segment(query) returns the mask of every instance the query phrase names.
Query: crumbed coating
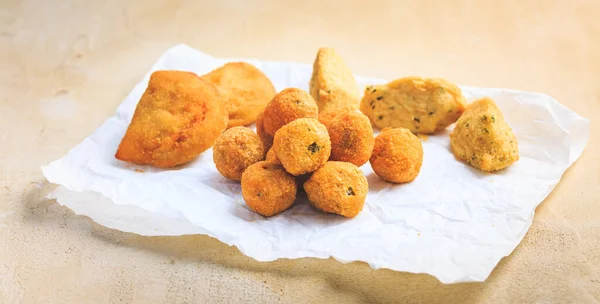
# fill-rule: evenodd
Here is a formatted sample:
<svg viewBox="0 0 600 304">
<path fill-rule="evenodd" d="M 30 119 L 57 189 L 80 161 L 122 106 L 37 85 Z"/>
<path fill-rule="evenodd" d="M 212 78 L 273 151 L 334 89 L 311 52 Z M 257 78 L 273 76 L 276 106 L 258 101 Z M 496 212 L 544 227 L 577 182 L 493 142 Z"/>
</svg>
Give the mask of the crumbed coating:
<svg viewBox="0 0 600 304">
<path fill-rule="evenodd" d="M 419 173 L 423 160 L 423 151 L 422 144 L 418 137 L 405 128 L 385 128 L 375 139 L 374 149 L 370 159 L 370 163 L 374 172 L 381 178 L 386 181 L 396 183 L 406 183 L 415 179 Z"/>
<path fill-rule="evenodd" d="M 234 127 L 227 130 L 223 133 L 217 139 L 213 148 L 213 160 L 218 171 L 225 177 L 231 180 L 240 181 L 243 171 L 249 166 L 257 162 L 264 160 L 265 154 L 265 149 L 262 142 L 257 134 L 250 129 L 245 127 Z"/>
<path fill-rule="evenodd" d="M 354 77 L 351 70 L 340 56 L 336 52 L 333 48 L 320 48 L 315 59 L 313 66 L 313 72 L 309 83 L 310 89 L 310 93 L 317 103 L 320 112 L 330 110 L 350 110 L 357 111 L 360 100 L 360 90 Z"/>
<path fill-rule="evenodd" d="M 295 176 L 315 171 L 324 164 L 329 159 L 331 152 L 331 142 L 326 127 L 320 123 L 317 119 L 311 118 L 301 118 L 291 122 L 280 129 L 275 134 L 273 147 L 275 155 L 282 164 L 285 170 Z"/>
<path fill-rule="evenodd" d="M 285 171 L 281 165 L 273 164 L 265 161 L 261 161 L 250 166 L 243 172 L 241 181 L 242 195 L 248 207 L 255 212 L 264 216 L 272 216 L 280 213 L 290 208 L 296 199 L 297 187 L 294 177 Z"/>
<path fill-rule="evenodd" d="M 330 111 L 320 113 L 319 120 L 327 129 L 330 137 L 332 149 L 330 160 L 350 162 L 359 167 L 366 163 L 370 159 L 374 144 L 374 136 L 372 127 L 368 118 L 359 112 L 346 110 Z"/>
<path fill-rule="evenodd" d="M 356 166 L 350 163 L 344 162 L 330 161 L 314 172 L 310 178 L 303 184 L 310 203 L 318 209 L 328 213 L 332 213 L 351 218 L 359 214 L 363 208 L 368 190 L 368 182 L 362 171 Z"/>
<path fill-rule="evenodd" d="M 147 88 L 138 103 L 131 121 L 115 155 L 116 159 L 142 165 L 151 165 L 162 168 L 168 168 L 187 163 L 212 146 L 217 138 L 227 127 L 228 116 L 219 91 L 214 85 L 203 80 L 193 73 L 180 71 L 163 70 L 152 73 Z"/>
<path fill-rule="evenodd" d="M 491 172 L 503 169 L 518 161 L 519 157 L 518 143 L 516 138 L 510 127 L 506 122 L 502 113 L 495 103 L 491 98 L 485 97 L 468 105 L 464 113 L 458 120 L 454 129 L 450 135 L 452 151 L 456 158 L 465 162 L 474 167 L 486 172 Z"/>
<path fill-rule="evenodd" d="M 267 152 L 265 160 L 271 163 L 277 164 L 281 164 L 281 162 L 277 158 L 273 149 L 272 148 Z"/>
<path fill-rule="evenodd" d="M 318 118 L 318 109 L 316 104 L 312 97 L 306 92 L 300 89 L 294 88 L 287 88 L 278 93 L 267 105 L 265 108 L 263 118 L 263 129 L 268 134 L 274 136 L 277 130 L 278 130 L 285 125 L 299 118 Z"/>
<path fill-rule="evenodd" d="M 435 78 L 408 77 L 395 80 L 387 84 L 370 86 L 366 88 L 359 108 L 371 121 L 377 128 L 382 129 L 387 127 L 398 128 L 408 128 L 412 133 L 431 134 L 443 130 L 458 119 L 465 109 L 465 100 L 459 87 L 443 79 Z"/>
<path fill-rule="evenodd" d="M 229 115 L 229 122 L 228 127 L 241 126 L 250 124 L 256 120 L 258 114 L 275 95 L 276 91 L 273 85 L 269 79 L 264 73 L 254 66 L 248 63 L 242 62 L 230 62 L 202 76 L 203 79 L 216 85 L 219 87 Z"/>
</svg>

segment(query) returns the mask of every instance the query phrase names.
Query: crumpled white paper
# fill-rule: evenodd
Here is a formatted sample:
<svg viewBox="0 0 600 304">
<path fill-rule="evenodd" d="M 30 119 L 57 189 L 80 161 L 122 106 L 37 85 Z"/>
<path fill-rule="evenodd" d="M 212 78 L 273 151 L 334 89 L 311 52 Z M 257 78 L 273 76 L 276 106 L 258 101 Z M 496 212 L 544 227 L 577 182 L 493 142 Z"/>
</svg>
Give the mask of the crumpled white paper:
<svg viewBox="0 0 600 304">
<path fill-rule="evenodd" d="M 307 89 L 311 71 L 311 65 L 238 59 L 217 59 L 184 45 L 178 45 L 168 50 L 120 105 L 116 114 L 65 156 L 42 168 L 45 176 L 51 182 L 60 186 L 50 195 L 60 203 L 106 227 L 149 236 L 163 235 L 206 234 L 227 244 L 237 246 L 242 253 L 260 261 L 271 261 L 279 258 L 332 257 L 341 262 L 364 261 L 374 268 L 387 268 L 398 271 L 430 274 L 444 283 L 484 281 L 503 257 L 511 253 L 521 240 L 531 224 L 536 206 L 551 192 L 565 171 L 581 154 L 589 137 L 589 121 L 566 108 L 547 95 L 502 89 L 461 88 L 468 102 L 487 95 L 495 100 L 518 138 L 521 159 L 506 170 L 493 174 L 483 173 L 455 160 L 449 148 L 448 132 L 434 136 L 423 142 L 424 160 L 420 175 L 410 184 L 394 185 L 380 181 L 367 163 L 362 169 L 369 180 L 369 191 L 364 209 L 355 219 L 348 219 L 315 211 L 302 196 L 290 210 L 271 218 L 265 218 L 250 211 L 244 204 L 239 184 L 227 180 L 217 173 L 212 160 L 212 151 L 208 150 L 190 164 L 178 169 L 162 170 L 120 162 L 113 157 L 152 71 L 163 69 L 187 70 L 202 75 L 230 60 L 246 60 L 266 73 L 278 91 L 288 87 Z M 386 82 L 379 79 L 356 77 L 361 86 Z"/>
</svg>

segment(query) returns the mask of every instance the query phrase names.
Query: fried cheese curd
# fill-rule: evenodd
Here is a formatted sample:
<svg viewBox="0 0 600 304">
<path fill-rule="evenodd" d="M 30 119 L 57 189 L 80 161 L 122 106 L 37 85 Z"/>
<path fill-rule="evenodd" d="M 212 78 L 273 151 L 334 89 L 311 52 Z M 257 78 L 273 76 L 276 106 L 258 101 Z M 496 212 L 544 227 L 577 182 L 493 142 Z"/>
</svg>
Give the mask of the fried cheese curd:
<svg viewBox="0 0 600 304">
<path fill-rule="evenodd" d="M 368 118 L 364 115 L 358 112 L 350 110 L 341 110 L 339 111 L 327 111 L 319 114 L 319 121 L 327 127 L 331 142 L 331 156 L 329 160 L 349 162 L 359 167 L 366 163 L 370 159 L 374 144 L 374 136 L 372 127 Z"/>
<path fill-rule="evenodd" d="M 296 176 L 315 171 L 324 164 L 329 159 L 331 152 L 331 142 L 326 127 L 320 123 L 317 119 L 311 118 L 301 118 L 288 123 L 276 132 L 272 149 L 286 171 Z"/>
<path fill-rule="evenodd" d="M 375 139 L 374 149 L 370 159 L 370 163 L 374 172 L 381 178 L 386 181 L 394 183 L 405 183 L 413 181 L 419 173 L 423 160 L 423 151 L 422 144 L 418 137 L 405 128 L 385 128 Z"/>
<path fill-rule="evenodd" d="M 217 138 L 227 127 L 228 115 L 217 86 L 203 80 L 193 73 L 180 71 L 163 70 L 152 73 L 147 88 L 138 103 L 131 121 L 115 155 L 116 159 L 142 165 L 150 165 L 162 168 L 173 167 L 190 161 L 212 146 Z"/>
<path fill-rule="evenodd" d="M 370 86 L 366 87 L 360 106 L 360 111 L 366 115 L 377 128 L 382 129 L 387 127 L 396 128 L 408 128 L 412 133 L 432 134 L 443 130 L 457 120 L 465 109 L 465 100 L 459 87 L 443 79 L 435 78 L 407 77 L 395 80 L 387 84 Z"/>
<path fill-rule="evenodd" d="M 247 125 L 253 123 L 256 119 L 258 114 L 275 95 L 276 91 L 273 85 L 269 79 L 264 73 L 254 66 L 248 63 L 242 62 L 230 62 L 202 76 L 203 79 L 214 84 L 219 87 L 229 115 L 229 122 L 228 127 L 241 126 Z"/>
<path fill-rule="evenodd" d="M 273 164 L 266 161 L 261 161 L 250 166 L 243 172 L 241 180 L 242 195 L 248 207 L 256 213 L 269 217 L 280 213 L 290 208 L 296 199 L 297 189 L 297 185 L 293 176 L 286 172 L 281 165 Z"/>
<path fill-rule="evenodd" d="M 256 124 L 256 131 L 258 135 L 263 143 L 264 146 L 267 150 L 271 148 L 273 143 L 273 135 L 267 133 L 264 129 L 263 121 L 264 115 L 264 108 L 259 114 L 257 117 Z"/>
<path fill-rule="evenodd" d="M 278 93 L 267 105 L 264 110 L 263 120 L 263 127 L 265 132 L 272 136 L 283 126 L 299 118 L 318 118 L 318 108 L 313 98 L 306 92 L 300 89 L 294 88 L 287 88 Z"/>
<path fill-rule="evenodd" d="M 368 182 L 362 171 L 357 166 L 346 162 L 330 161 L 314 172 L 310 178 L 304 184 L 304 189 L 312 205 L 318 209 L 327 213 L 337 214 L 349 218 L 355 217 L 362 211 L 368 191 Z"/>
<path fill-rule="evenodd" d="M 502 113 L 495 103 L 491 98 L 485 97 L 469 104 L 462 116 L 458 120 L 454 129 L 450 135 L 451 145 L 452 151 L 455 157 L 484 172 L 491 172 L 503 169 L 518 161 L 519 157 L 518 143 L 516 138 L 510 127 L 506 122 Z"/>
<path fill-rule="evenodd" d="M 225 177 L 231 180 L 240 181 L 242 174 L 247 167 L 257 162 L 264 160 L 265 154 L 265 149 L 258 135 L 248 128 L 239 126 L 231 128 L 227 130 L 218 137 L 213 148 L 213 160 L 218 171 Z"/>
<path fill-rule="evenodd" d="M 360 101 L 360 90 L 354 77 L 351 70 L 340 56 L 336 52 L 333 48 L 320 48 L 315 59 L 313 66 L 313 72 L 309 83 L 310 89 L 310 93 L 317 103 L 320 112 L 330 110 L 345 110 L 343 109 L 357 111 Z"/>
</svg>

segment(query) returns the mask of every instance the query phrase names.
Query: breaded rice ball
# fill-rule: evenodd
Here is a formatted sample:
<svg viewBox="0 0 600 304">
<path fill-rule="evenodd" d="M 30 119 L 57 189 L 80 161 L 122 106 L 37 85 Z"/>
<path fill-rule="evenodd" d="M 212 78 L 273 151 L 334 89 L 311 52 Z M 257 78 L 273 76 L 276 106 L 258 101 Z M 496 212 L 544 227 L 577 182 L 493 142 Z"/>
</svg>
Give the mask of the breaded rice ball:
<svg viewBox="0 0 600 304">
<path fill-rule="evenodd" d="M 265 149 L 258 135 L 248 128 L 244 127 L 234 127 L 227 130 L 219 136 L 213 148 L 213 160 L 218 171 L 225 177 L 231 180 L 240 181 L 242 174 L 247 167 L 255 163 L 263 160 L 265 156 Z"/>
<path fill-rule="evenodd" d="M 356 166 L 350 163 L 345 162 L 329 161 L 322 167 L 315 171 L 309 179 L 304 184 L 304 189 L 306 192 L 309 200 L 314 207 L 327 213 L 334 213 L 349 218 L 355 217 L 363 208 L 368 190 L 368 185 L 367 180 L 362 171 Z"/>
<path fill-rule="evenodd" d="M 264 146 L 267 150 L 271 148 L 273 143 L 273 135 L 268 134 L 264 129 L 263 120 L 264 114 L 264 110 L 265 109 L 261 110 L 257 117 L 256 124 L 256 130 L 258 135 L 263 143 Z"/>
<path fill-rule="evenodd" d="M 386 181 L 396 183 L 406 183 L 414 180 L 419 173 L 423 160 L 423 151 L 422 144 L 418 137 L 405 128 L 385 128 L 375 139 L 374 149 L 370 159 L 371 167 L 378 176 Z"/>
<path fill-rule="evenodd" d="M 294 88 L 287 88 L 278 93 L 267 105 L 264 110 L 263 123 L 264 131 L 268 134 L 273 136 L 281 127 L 299 118 L 318 118 L 318 109 L 315 101 L 308 93 L 300 89 Z"/>
<path fill-rule="evenodd" d="M 115 155 L 116 159 L 142 165 L 150 165 L 161 168 L 168 168 L 187 163 L 212 146 L 221 133 L 226 129 L 228 121 L 228 114 L 217 86 L 203 80 L 195 74 L 190 72 L 168 70 L 154 71 L 150 77 L 147 88 L 138 103 L 131 121 Z"/>
<path fill-rule="evenodd" d="M 286 172 L 281 165 L 273 164 L 265 161 L 261 161 L 250 166 L 243 172 L 241 180 L 242 195 L 248 207 L 255 212 L 264 216 L 272 216 L 280 213 L 290 208 L 296 199 L 297 189 L 296 181 L 293 176 Z"/>
<path fill-rule="evenodd" d="M 282 164 L 286 171 L 296 176 L 315 171 L 324 164 L 329 159 L 331 152 L 331 142 L 326 127 L 320 123 L 317 119 L 311 118 L 300 118 L 289 123 L 277 131 L 274 138 L 273 148 L 276 156 Z"/>
<path fill-rule="evenodd" d="M 281 163 L 277 158 L 273 149 L 272 148 L 267 152 L 265 160 L 271 163 L 277 164 L 281 164 Z"/>
<path fill-rule="evenodd" d="M 454 129 L 450 135 L 452 151 L 455 157 L 484 172 L 491 172 L 503 169 L 518 161 L 519 157 L 519 152 L 517 139 L 509 125 L 506 122 L 502 113 L 495 103 L 491 98 L 485 97 L 468 105 L 464 113 L 458 120 Z"/>
<path fill-rule="evenodd" d="M 319 114 L 319 121 L 326 126 L 331 140 L 332 150 L 330 160 L 349 162 L 359 167 L 365 164 L 370 159 L 374 144 L 374 138 L 372 126 L 368 118 L 364 115 L 355 111 L 343 110 L 339 111 L 328 111 Z"/>
</svg>

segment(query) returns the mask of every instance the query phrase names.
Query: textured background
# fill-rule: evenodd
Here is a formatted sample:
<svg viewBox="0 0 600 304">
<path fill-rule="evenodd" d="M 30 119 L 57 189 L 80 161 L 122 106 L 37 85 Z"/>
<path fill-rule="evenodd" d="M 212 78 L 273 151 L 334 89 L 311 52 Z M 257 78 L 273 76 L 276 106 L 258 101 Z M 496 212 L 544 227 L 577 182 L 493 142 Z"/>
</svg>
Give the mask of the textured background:
<svg viewBox="0 0 600 304">
<path fill-rule="evenodd" d="M 283 1 L 142 1 L 49 1 L 25 1 L 1 0 L 0 5 L 0 303 L 101 303 L 280 302 L 412 302 L 435 303 L 568 302 L 593 303 L 600 300 L 600 196 L 595 188 L 600 185 L 600 132 L 596 119 L 600 113 L 600 1 L 529 0 L 525 1 L 342 1 L 287 3 Z M 212 55 L 223 57 L 243 57 L 311 63 L 319 46 L 334 46 L 357 74 L 391 79 L 408 75 L 439 76 L 464 85 L 509 88 L 547 93 L 578 113 L 592 120 L 592 137 L 580 160 L 571 168 L 549 198 L 538 207 L 532 229 L 512 255 L 504 259 L 485 283 L 442 285 L 432 277 L 372 269 L 362 262 L 343 265 L 332 260 L 302 259 L 260 263 L 243 256 L 236 250 L 206 236 L 171 237 L 143 237 L 106 229 L 43 197 L 53 188 L 43 180 L 39 167 L 63 155 L 104 121 L 163 51 L 176 43 L 186 43 Z"/>
</svg>

